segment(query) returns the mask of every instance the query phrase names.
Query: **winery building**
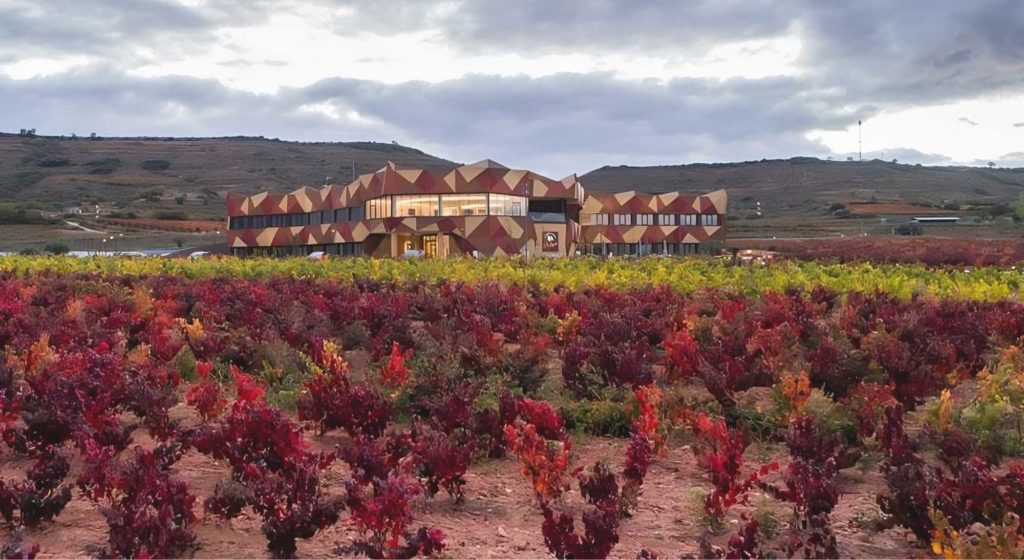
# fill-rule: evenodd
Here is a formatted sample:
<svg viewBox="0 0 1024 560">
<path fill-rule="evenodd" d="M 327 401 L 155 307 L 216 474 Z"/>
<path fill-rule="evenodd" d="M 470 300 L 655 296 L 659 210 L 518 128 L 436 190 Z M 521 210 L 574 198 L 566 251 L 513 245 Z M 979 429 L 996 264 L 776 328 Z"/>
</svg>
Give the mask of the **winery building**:
<svg viewBox="0 0 1024 560">
<path fill-rule="evenodd" d="M 303 187 L 289 194 L 260 193 L 252 196 L 228 195 L 227 243 L 234 255 L 305 255 L 319 250 L 332 255 L 362 255 L 378 257 L 398 257 L 413 252 L 427 257 L 528 255 L 557 257 L 584 254 L 611 256 L 696 253 L 724 240 L 727 196 L 724 189 L 706 194 L 622 192 L 587 193 L 575 174 L 556 181 L 530 171 L 510 169 L 487 159 L 476 163 L 445 170 L 407 169 L 390 163 L 374 173 L 363 175 L 348 185 L 328 185 L 321 188 Z"/>
</svg>

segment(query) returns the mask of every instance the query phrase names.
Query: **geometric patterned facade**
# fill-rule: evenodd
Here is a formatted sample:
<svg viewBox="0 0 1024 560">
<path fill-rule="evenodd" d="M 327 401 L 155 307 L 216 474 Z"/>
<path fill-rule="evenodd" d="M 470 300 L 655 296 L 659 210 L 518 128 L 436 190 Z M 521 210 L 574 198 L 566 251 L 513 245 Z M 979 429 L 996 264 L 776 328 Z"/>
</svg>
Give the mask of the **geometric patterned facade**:
<svg viewBox="0 0 1024 560">
<path fill-rule="evenodd" d="M 361 254 L 384 257 L 401 255 L 407 249 L 423 250 L 428 255 L 441 257 L 460 254 L 565 256 L 575 254 L 580 247 L 598 244 L 697 244 L 712 240 L 724 240 L 726 201 L 725 190 L 695 197 L 676 193 L 657 195 L 642 193 L 586 193 L 575 174 L 556 181 L 529 171 L 510 169 L 487 159 L 483 161 L 443 171 L 401 168 L 391 163 L 373 173 L 362 175 L 348 185 L 329 185 L 319 188 L 303 187 L 288 194 L 261 193 L 251 196 L 227 195 L 227 243 L 235 254 L 305 254 L 316 250 L 344 254 Z M 670 221 L 676 225 L 645 225 L 659 214 L 680 215 Z M 626 214 L 643 217 L 624 218 Z"/>
</svg>

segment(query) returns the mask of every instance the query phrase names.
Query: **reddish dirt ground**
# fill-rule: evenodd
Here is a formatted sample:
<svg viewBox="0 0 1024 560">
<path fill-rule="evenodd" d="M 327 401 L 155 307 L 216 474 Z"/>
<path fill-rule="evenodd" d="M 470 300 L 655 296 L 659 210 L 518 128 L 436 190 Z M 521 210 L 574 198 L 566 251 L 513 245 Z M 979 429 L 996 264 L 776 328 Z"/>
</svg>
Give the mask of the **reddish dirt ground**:
<svg viewBox="0 0 1024 560">
<path fill-rule="evenodd" d="M 478 460 L 467 472 L 464 503 L 457 504 L 443 491 L 431 499 L 420 496 L 412 529 L 422 526 L 442 529 L 446 536 L 443 558 L 550 558 L 541 534 L 541 514 L 527 479 L 521 474 L 518 460 L 506 458 Z M 666 453 L 651 466 L 642 488 L 637 512 L 622 521 L 619 542 L 612 552 L 612 558 L 634 558 L 642 548 L 652 549 L 665 559 L 699 555 L 699 539 L 709 531 L 703 521 L 702 494 L 712 485 L 685 441 L 668 442 Z M 898 528 L 879 532 L 871 527 L 881 514 L 875 497 L 887 487 L 875 460 L 862 470 L 856 467 L 841 470 L 838 480 L 842 496 L 831 517 L 842 557 L 907 557 L 924 555 L 909 532 Z M 171 470 L 186 483 L 196 498 L 196 558 L 269 558 L 259 518 L 248 509 L 239 517 L 226 522 L 201 511 L 204 500 L 213 493 L 218 481 L 230 476 L 229 466 L 191 450 Z M 54 521 L 25 532 L 25 541 L 40 544 L 39 559 L 94 556 L 106 546 L 107 527 L 96 506 L 74 488 L 72 501 Z M 722 548 L 739 526 L 742 516 L 765 515 L 777 522 L 778 542 L 785 538 L 793 516 L 789 507 L 755 490 L 747 505 L 733 506 L 722 529 L 710 539 Z M 573 446 L 570 469 L 603 461 L 621 473 L 628 440 L 572 434 Z M 311 539 L 298 541 L 298 557 L 323 558 L 340 556 L 339 548 L 351 544 L 357 536 L 344 511 L 339 522 Z M 790 457 L 784 444 L 755 442 L 746 449 L 744 475 L 762 464 L 776 462 L 784 469 Z M 22 478 L 31 462 L 0 446 L 0 478 Z M 346 442 L 349 436 L 338 430 L 322 435 L 307 430 L 306 436 L 313 450 L 331 450 Z M 347 466 L 338 462 L 325 473 L 323 481 L 327 494 L 342 494 L 349 475 Z M 171 410 L 171 417 L 181 420 L 184 427 L 198 426 L 202 421 L 191 407 L 181 403 Z M 365 351 L 345 352 L 355 378 L 365 374 L 371 364 Z M 753 389 L 739 397 L 749 406 L 762 410 L 772 399 L 767 390 Z M 711 396 L 698 383 L 681 388 L 691 399 L 706 400 Z M 133 435 L 133 445 L 151 448 L 156 444 L 141 427 Z M 67 481 L 74 482 L 82 467 L 77 452 L 72 450 L 72 471 Z M 545 366 L 551 376 L 560 378 L 560 360 L 553 356 Z M 570 505 L 583 506 L 576 484 L 565 498 Z M 782 484 L 781 472 L 774 472 L 765 481 Z M 0 543 L 8 537 L 9 528 L 0 526 Z M 918 423 L 908 416 L 908 426 Z M 582 531 L 577 515 L 577 530 Z"/>
<path fill-rule="evenodd" d="M 467 474 L 466 501 L 458 506 L 443 492 L 432 499 L 422 499 L 416 509 L 415 526 L 425 525 L 442 529 L 446 535 L 446 558 L 526 558 L 549 557 L 540 530 L 541 518 L 529 485 L 512 458 L 476 462 Z M 665 558 L 697 554 L 699 537 L 707 531 L 701 521 L 698 492 L 710 485 L 687 445 L 674 445 L 652 467 L 643 486 L 638 512 L 622 522 L 619 545 L 612 551 L 615 557 L 634 557 L 641 548 L 652 548 Z M 843 557 L 906 557 L 920 554 L 902 530 L 896 529 L 879 533 L 858 527 L 858 523 L 878 517 L 875 495 L 886 486 L 875 467 L 864 473 L 853 467 L 840 474 L 842 496 L 832 519 Z M 41 545 L 40 558 L 81 557 L 94 555 L 106 545 L 106 525 L 96 506 L 75 490 L 73 500 L 55 521 L 25 533 L 27 540 Z M 195 558 L 267 557 L 259 520 L 252 512 L 227 522 L 203 514 L 200 506 L 196 508 L 199 519 L 194 528 L 199 547 L 194 553 Z M 196 452 L 189 452 L 174 468 L 175 475 L 185 480 L 200 505 L 213 491 L 217 481 L 229 475 L 228 467 Z M 573 466 L 602 460 L 621 470 L 626 440 L 576 436 L 574 444 Z M 315 558 L 337 556 L 337 548 L 350 544 L 356 535 L 343 512 L 341 521 L 308 541 L 299 541 L 298 556 Z M 768 508 L 783 535 L 791 516 L 786 506 L 755 493 L 748 506 L 735 507 L 722 533 L 712 539 L 722 546 L 738 525 L 740 513 L 752 514 L 759 503 Z M 747 450 L 749 469 L 761 462 L 786 460 L 786 449 L 776 444 L 754 444 Z M 325 475 L 325 486 L 329 493 L 341 492 L 348 473 L 345 466 L 335 465 Z M 4 477 L 22 476 L 30 461 L 6 454 L 1 472 Z M 330 449 L 345 439 L 344 434 L 308 435 L 313 447 Z M 181 404 L 172 412 L 189 422 L 195 421 L 190 409 Z M 153 443 L 141 429 L 135 433 L 135 444 L 150 447 Z M 581 503 L 576 489 L 567 496 L 570 503 Z M 82 465 L 75 462 L 70 479 L 75 478 Z"/>
<path fill-rule="evenodd" d="M 196 232 L 194 231 L 206 232 L 223 230 L 226 223 L 222 220 L 166 220 L 143 218 L 100 218 L 99 223 L 111 224 L 136 228 L 169 231 Z"/>
</svg>

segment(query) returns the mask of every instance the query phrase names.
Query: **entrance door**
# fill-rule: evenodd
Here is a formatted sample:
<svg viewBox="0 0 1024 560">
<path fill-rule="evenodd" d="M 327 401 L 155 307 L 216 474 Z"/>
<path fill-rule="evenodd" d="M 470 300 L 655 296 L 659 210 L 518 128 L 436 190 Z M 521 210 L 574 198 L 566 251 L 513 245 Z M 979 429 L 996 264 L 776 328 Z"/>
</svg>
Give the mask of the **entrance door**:
<svg viewBox="0 0 1024 560">
<path fill-rule="evenodd" d="M 430 258 L 437 257 L 437 235 L 427 235 L 422 237 L 423 249 L 424 256 Z"/>
</svg>

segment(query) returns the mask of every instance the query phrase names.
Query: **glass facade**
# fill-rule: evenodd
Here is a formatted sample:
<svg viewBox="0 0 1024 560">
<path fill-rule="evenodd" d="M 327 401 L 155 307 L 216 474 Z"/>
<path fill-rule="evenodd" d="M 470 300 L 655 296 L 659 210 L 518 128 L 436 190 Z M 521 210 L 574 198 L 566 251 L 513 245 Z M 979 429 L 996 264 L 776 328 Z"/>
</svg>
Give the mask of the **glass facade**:
<svg viewBox="0 0 1024 560">
<path fill-rule="evenodd" d="M 441 195 L 442 215 L 447 216 L 478 216 L 487 215 L 488 205 L 486 194 L 451 194 L 447 195 Z"/>
<path fill-rule="evenodd" d="M 499 194 L 489 194 L 489 215 L 517 216 L 523 216 L 527 205 L 527 201 L 525 197 Z"/>
<path fill-rule="evenodd" d="M 636 256 L 659 255 L 689 255 L 698 253 L 698 244 L 694 243 L 593 243 L 589 244 L 581 243 L 578 248 L 579 252 L 585 255 L 608 256 Z"/>
<path fill-rule="evenodd" d="M 276 257 L 307 256 L 314 252 L 321 251 L 333 256 L 361 256 L 363 252 L 362 242 L 347 242 L 345 243 L 310 245 L 293 245 L 266 247 L 249 247 L 233 248 L 231 253 L 235 256 L 272 256 Z"/>
<path fill-rule="evenodd" d="M 381 197 L 372 199 L 366 202 L 366 218 L 370 219 L 387 218 L 392 216 L 392 197 L 388 196 L 389 197 Z"/>
<path fill-rule="evenodd" d="M 478 194 L 410 195 L 397 195 L 380 197 L 366 201 L 366 218 L 371 219 L 390 217 L 474 216 L 498 215 L 503 216 L 525 216 L 528 202 L 526 197 L 484 193 Z"/>
<path fill-rule="evenodd" d="M 439 216 L 439 199 L 438 195 L 397 195 L 392 197 L 394 206 L 394 217 Z"/>
</svg>

